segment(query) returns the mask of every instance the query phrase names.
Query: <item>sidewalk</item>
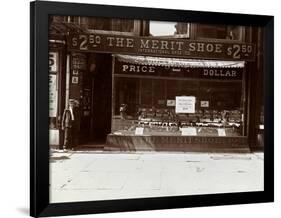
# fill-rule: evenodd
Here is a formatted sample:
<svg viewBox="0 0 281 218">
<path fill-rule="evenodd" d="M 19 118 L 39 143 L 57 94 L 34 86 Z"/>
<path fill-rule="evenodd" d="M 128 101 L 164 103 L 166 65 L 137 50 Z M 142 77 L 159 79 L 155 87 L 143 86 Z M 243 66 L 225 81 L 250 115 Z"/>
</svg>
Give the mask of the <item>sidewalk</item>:
<svg viewBox="0 0 281 218">
<path fill-rule="evenodd" d="M 87 201 L 100 200 L 166 196 L 189 195 L 219 193 L 253 191 L 258 191 L 263 190 L 263 153 L 230 154 L 224 153 L 166 153 L 162 152 L 136 153 L 126 153 L 82 152 L 73 151 L 64 153 L 52 152 L 50 160 L 51 184 L 50 189 L 51 203 L 60 202 Z"/>
</svg>

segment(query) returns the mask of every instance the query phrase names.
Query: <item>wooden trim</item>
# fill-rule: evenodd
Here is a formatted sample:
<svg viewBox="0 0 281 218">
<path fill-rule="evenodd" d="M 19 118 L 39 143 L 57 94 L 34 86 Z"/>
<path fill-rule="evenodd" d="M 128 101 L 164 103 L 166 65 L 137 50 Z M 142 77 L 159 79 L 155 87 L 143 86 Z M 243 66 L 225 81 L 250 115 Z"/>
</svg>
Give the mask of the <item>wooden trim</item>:
<svg viewBox="0 0 281 218">
<path fill-rule="evenodd" d="M 221 82 L 225 83 L 226 82 L 237 82 L 241 83 L 243 81 L 241 80 L 229 80 L 213 79 L 209 79 L 193 78 L 175 77 L 170 77 L 148 76 L 133 75 L 123 74 L 115 74 L 113 75 L 117 77 L 130 78 L 137 78 L 144 79 L 142 78 L 149 79 L 154 79 L 161 80 L 159 79 L 170 80 L 182 80 L 199 81 L 206 81 Z"/>
</svg>

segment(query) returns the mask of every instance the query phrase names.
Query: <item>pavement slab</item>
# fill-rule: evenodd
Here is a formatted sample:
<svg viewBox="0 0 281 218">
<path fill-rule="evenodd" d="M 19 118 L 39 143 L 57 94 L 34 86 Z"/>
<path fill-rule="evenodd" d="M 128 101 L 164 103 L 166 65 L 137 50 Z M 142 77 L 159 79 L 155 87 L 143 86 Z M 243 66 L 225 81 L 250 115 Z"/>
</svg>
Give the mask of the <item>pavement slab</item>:
<svg viewBox="0 0 281 218">
<path fill-rule="evenodd" d="M 138 171 L 131 174 L 130 175 L 127 180 L 126 185 L 124 188 L 124 190 L 128 190 L 132 191 L 137 190 L 160 190 L 161 186 L 161 171 L 147 170 L 145 171 Z"/>
<path fill-rule="evenodd" d="M 238 192 L 259 191 L 263 190 L 263 180 L 264 176 L 263 167 L 263 153 L 185 153 L 153 152 L 132 153 L 80 152 L 73 151 L 69 152 L 57 152 L 51 153 L 50 160 L 50 190 L 51 202 L 64 202 L 87 201 L 117 199 L 189 195 L 223 193 Z"/>
</svg>

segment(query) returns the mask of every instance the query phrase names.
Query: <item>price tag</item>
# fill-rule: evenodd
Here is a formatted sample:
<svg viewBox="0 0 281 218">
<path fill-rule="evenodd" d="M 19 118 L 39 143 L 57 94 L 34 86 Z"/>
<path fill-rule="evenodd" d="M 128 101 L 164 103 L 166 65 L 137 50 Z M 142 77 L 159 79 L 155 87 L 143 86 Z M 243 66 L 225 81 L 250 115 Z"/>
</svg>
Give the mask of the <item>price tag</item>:
<svg viewBox="0 0 281 218">
<path fill-rule="evenodd" d="M 189 127 L 187 128 L 182 128 L 181 131 L 182 135 L 185 136 L 196 136 L 197 135 L 197 131 L 195 127 Z"/>
<path fill-rule="evenodd" d="M 135 130 L 135 135 L 143 135 L 144 129 L 143 127 L 137 127 Z"/>
<path fill-rule="evenodd" d="M 218 136 L 226 136 L 226 134 L 225 129 L 217 129 L 218 133 Z"/>
<path fill-rule="evenodd" d="M 201 101 L 200 103 L 201 107 L 209 107 L 209 101 Z"/>
</svg>

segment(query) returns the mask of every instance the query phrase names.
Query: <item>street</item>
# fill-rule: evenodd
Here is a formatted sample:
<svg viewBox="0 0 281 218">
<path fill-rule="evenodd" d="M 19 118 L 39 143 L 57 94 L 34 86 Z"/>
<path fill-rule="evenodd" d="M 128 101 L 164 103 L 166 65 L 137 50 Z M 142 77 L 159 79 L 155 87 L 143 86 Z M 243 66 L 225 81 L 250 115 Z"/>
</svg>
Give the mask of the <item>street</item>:
<svg viewBox="0 0 281 218">
<path fill-rule="evenodd" d="M 169 196 L 188 195 L 220 193 L 258 191 L 263 190 L 263 153 L 168 153 L 162 152 L 132 153 L 120 153 L 96 151 L 71 151 L 65 152 L 51 151 L 50 162 L 50 203 L 61 202 L 86 201 L 116 199 Z"/>
</svg>

